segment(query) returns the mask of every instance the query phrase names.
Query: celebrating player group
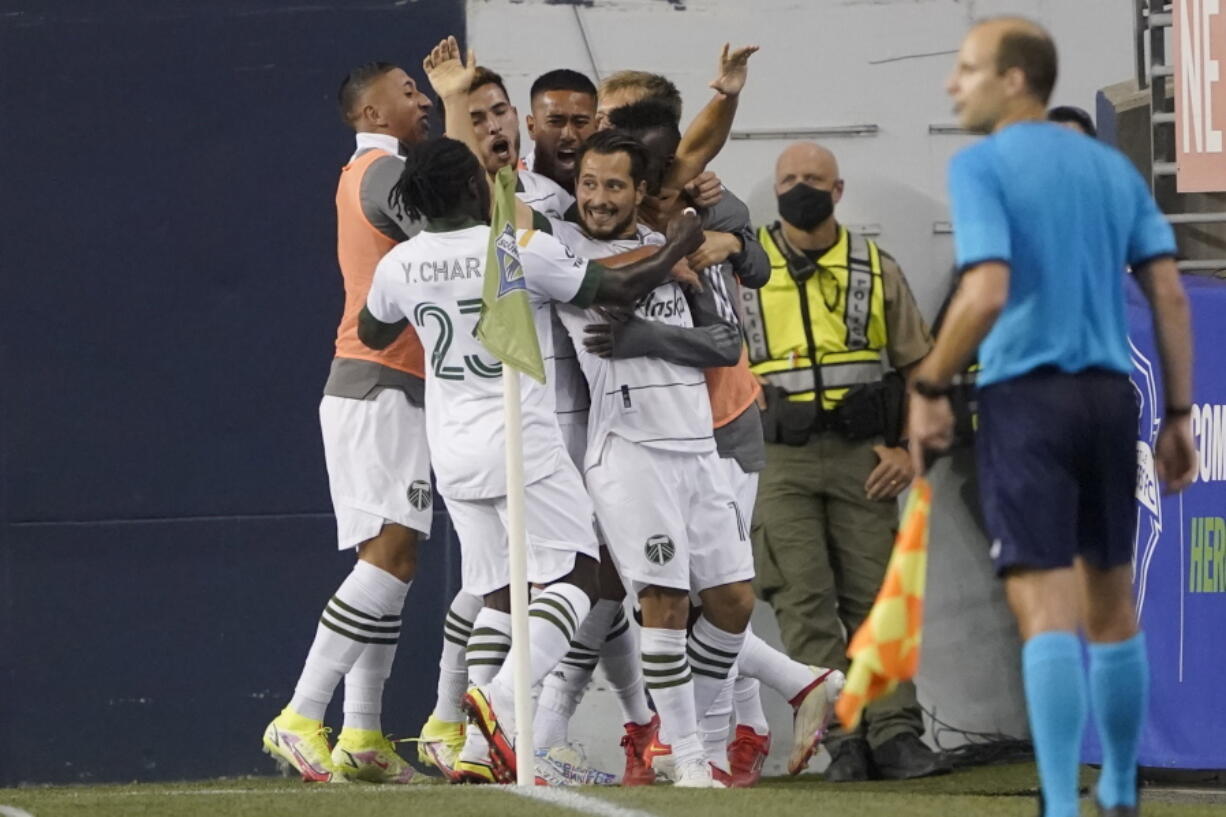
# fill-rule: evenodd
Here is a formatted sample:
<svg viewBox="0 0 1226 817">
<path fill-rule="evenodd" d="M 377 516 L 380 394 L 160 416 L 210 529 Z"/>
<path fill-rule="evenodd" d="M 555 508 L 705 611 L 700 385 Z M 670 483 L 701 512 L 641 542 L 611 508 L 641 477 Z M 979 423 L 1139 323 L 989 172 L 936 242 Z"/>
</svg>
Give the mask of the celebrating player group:
<svg viewBox="0 0 1226 817">
<path fill-rule="evenodd" d="M 534 155 L 520 156 L 519 115 L 501 80 L 448 37 L 425 58 L 423 67 L 446 117 L 444 138 L 428 138 L 433 103 L 402 69 L 382 62 L 351 70 L 338 93 L 342 117 L 356 132 L 356 151 L 342 172 L 336 200 L 345 307 L 320 414 L 340 548 L 356 548 L 356 566 L 327 604 L 293 698 L 264 733 L 264 749 L 311 781 L 407 782 L 414 772 L 381 730 L 381 698 L 398 640 L 403 603 L 415 572 L 418 540 L 429 536 L 432 512 L 431 470 L 461 545 L 463 586 L 445 615 L 437 703 L 417 742 L 418 759 L 456 783 L 514 782 L 516 765 L 502 365 L 476 338 L 490 240 L 491 184 L 501 167 L 516 170 L 515 243 L 547 372 L 545 384 L 521 376 L 531 680 L 540 689 L 534 717 L 538 783 L 617 782 L 619 776 L 586 769 L 568 745 L 568 724 L 598 662 L 620 701 L 625 718 L 623 786 L 667 780 L 684 787 L 752 786 L 758 780 L 771 738 L 759 697 L 760 683 L 785 697 L 795 710 L 789 771 L 803 771 L 824 735 L 843 674 L 794 662 L 752 633 L 754 559 L 748 536 L 763 448 L 757 382 L 747 366 L 734 300 L 737 287 L 761 287 L 771 272 L 744 205 L 707 170 L 729 133 L 754 47 L 722 51 L 712 98 L 685 134 L 680 132 L 680 95 L 664 76 L 624 71 L 597 87 L 578 71 L 551 70 L 533 83 L 527 120 Z M 331 746 L 322 716 L 344 677 L 344 727 Z M 639 627 L 627 617 L 627 594 Z"/>
</svg>

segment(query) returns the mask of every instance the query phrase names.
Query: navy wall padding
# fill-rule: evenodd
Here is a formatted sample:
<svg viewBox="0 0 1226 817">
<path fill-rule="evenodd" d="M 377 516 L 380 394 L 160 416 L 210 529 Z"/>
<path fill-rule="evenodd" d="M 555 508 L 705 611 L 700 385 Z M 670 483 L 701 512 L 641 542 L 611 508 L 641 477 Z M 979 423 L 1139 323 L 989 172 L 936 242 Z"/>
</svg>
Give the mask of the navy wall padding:
<svg viewBox="0 0 1226 817">
<path fill-rule="evenodd" d="M 337 551 L 316 413 L 343 297 L 335 255 L 334 191 L 354 139 L 336 114 L 335 89 L 349 67 L 375 58 L 397 62 L 422 83 L 421 58 L 445 34 L 465 35 L 463 0 L 289 4 L 266 0 L 95 2 L 87 0 L 0 3 L 0 88 L 3 105 L 0 247 L 0 785 L 15 782 L 191 778 L 268 769 L 258 749 L 261 729 L 288 699 L 322 607 L 353 561 Z M 403 733 L 417 729 L 432 703 L 441 617 L 458 575 L 444 516 L 423 552 L 421 574 L 409 596 L 404 639 L 388 699 L 388 727 Z"/>
</svg>

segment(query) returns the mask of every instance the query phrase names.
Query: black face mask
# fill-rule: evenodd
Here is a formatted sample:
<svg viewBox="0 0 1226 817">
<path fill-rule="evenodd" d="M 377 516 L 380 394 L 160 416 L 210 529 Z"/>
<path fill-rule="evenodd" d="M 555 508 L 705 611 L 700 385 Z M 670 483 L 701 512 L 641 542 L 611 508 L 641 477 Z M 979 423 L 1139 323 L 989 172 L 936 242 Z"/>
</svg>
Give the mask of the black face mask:
<svg viewBox="0 0 1226 817">
<path fill-rule="evenodd" d="M 830 191 L 818 189 L 803 183 L 799 183 L 777 197 L 778 211 L 782 219 L 798 229 L 805 231 L 811 230 L 831 216 L 834 209 L 834 203 Z"/>
</svg>

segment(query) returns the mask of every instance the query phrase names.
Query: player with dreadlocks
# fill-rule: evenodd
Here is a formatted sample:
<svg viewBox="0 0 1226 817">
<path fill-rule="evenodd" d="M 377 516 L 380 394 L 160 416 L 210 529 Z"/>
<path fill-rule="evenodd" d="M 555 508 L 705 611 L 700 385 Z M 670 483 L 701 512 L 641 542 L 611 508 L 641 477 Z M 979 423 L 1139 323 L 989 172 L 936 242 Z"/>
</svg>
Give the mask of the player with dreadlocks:
<svg viewBox="0 0 1226 817">
<path fill-rule="evenodd" d="M 481 301 L 489 236 L 489 192 L 482 167 L 465 144 L 443 137 L 411 148 L 392 197 L 408 214 L 425 220 L 424 231 L 390 251 L 379 264 L 359 324 L 359 336 L 374 349 L 387 347 L 412 325 L 431 354 L 426 376 L 427 431 L 437 483 L 461 543 L 463 588 L 485 599 L 469 642 L 471 690 L 466 700 L 488 742 L 496 776 L 505 783 L 515 780 L 512 676 L 506 663 L 510 639 L 502 369 L 473 335 Z M 533 682 L 538 684 L 566 653 L 571 640 L 590 609 L 597 588 L 598 552 L 592 524 L 593 508 L 578 471 L 566 453 L 553 408 L 553 388 L 522 377 L 525 502 L 530 581 L 545 588 L 529 607 Z M 541 344 L 551 347 L 550 302 L 627 307 L 667 279 L 673 266 L 702 243 L 696 216 L 682 214 L 669 225 L 668 241 L 655 255 L 615 270 L 574 255 L 549 234 L 531 229 L 517 233 L 517 246 Z"/>
</svg>

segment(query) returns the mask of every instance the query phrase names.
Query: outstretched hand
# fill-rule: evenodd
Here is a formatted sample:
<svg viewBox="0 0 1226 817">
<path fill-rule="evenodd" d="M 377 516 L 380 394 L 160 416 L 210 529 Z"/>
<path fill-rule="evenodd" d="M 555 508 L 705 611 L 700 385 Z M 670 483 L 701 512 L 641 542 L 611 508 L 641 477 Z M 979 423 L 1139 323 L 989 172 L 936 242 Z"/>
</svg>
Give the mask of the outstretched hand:
<svg viewBox="0 0 1226 817">
<path fill-rule="evenodd" d="M 423 69 L 436 95 L 440 98 L 445 99 L 467 94 L 475 76 L 477 64 L 474 51 L 470 48 L 467 53 L 467 62 L 462 58 L 460 48 L 455 36 L 449 36 L 438 44 L 423 61 Z"/>
<path fill-rule="evenodd" d="M 737 96 L 745 86 L 749 58 L 759 50 L 759 46 L 746 46 L 730 52 L 730 43 L 724 43 L 719 62 L 719 74 L 715 80 L 710 83 L 709 87 L 718 92 L 730 96 Z"/>
</svg>

